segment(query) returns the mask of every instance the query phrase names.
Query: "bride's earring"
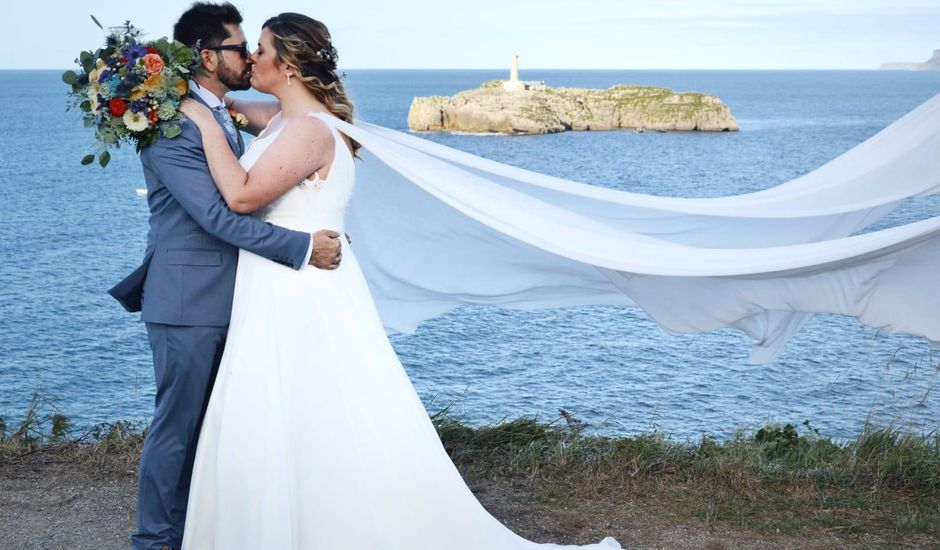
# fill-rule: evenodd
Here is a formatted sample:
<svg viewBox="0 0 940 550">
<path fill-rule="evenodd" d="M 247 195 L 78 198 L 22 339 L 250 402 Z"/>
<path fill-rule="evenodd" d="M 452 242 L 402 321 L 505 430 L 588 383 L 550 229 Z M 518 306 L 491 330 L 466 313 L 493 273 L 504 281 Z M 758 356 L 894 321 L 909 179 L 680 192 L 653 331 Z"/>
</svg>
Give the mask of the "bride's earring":
<svg viewBox="0 0 940 550">
<path fill-rule="evenodd" d="M 291 72 L 287 72 L 289 73 L 286 73 L 287 82 L 288 86 L 292 86 L 291 81 L 292 76 L 293 76 Z"/>
</svg>

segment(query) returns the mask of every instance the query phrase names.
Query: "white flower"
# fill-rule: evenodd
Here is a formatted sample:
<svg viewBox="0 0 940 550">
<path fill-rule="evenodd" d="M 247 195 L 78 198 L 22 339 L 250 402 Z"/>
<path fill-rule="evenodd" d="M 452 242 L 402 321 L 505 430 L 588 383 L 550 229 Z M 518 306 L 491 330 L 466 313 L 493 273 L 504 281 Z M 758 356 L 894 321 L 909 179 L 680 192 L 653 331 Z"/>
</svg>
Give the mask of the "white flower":
<svg viewBox="0 0 940 550">
<path fill-rule="evenodd" d="M 147 129 L 149 125 L 149 121 L 145 115 L 141 113 L 135 113 L 128 109 L 124 114 L 122 118 L 125 125 L 130 131 L 139 132 Z"/>
<path fill-rule="evenodd" d="M 97 112 L 99 106 L 97 99 L 98 96 L 97 91 L 97 85 L 94 85 L 88 88 L 87 97 L 90 103 L 91 108 L 91 112 Z"/>
</svg>

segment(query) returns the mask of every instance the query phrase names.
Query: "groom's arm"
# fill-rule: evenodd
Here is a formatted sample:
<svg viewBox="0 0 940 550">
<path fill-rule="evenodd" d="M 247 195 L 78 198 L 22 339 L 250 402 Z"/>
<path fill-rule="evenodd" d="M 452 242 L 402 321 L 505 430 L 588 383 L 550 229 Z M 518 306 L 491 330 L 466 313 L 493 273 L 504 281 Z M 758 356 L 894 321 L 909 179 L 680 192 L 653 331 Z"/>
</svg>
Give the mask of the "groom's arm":
<svg viewBox="0 0 940 550">
<path fill-rule="evenodd" d="M 174 197 L 194 220 L 210 234 L 239 248 L 247 250 L 278 263 L 299 269 L 308 262 L 313 248 L 312 236 L 308 233 L 295 231 L 270 224 L 249 216 L 234 213 L 227 206 L 211 178 L 202 150 L 200 138 L 195 128 L 185 128 L 193 123 L 185 121 L 184 132 L 176 138 L 161 138 L 141 152 L 141 158 L 160 179 Z"/>
</svg>

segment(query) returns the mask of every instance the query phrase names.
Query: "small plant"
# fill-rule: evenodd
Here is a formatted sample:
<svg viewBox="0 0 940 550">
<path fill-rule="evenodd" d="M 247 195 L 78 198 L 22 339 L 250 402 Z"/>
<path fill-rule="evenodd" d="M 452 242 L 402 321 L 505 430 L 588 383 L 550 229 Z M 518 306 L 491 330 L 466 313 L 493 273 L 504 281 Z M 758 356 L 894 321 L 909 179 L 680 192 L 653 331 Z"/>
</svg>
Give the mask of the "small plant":
<svg viewBox="0 0 940 550">
<path fill-rule="evenodd" d="M 50 443 L 58 443 L 64 441 L 70 436 L 71 430 L 71 423 L 68 417 L 60 413 L 55 413 L 50 416 L 51 424 L 51 430 L 49 440 Z"/>
<path fill-rule="evenodd" d="M 782 429 L 778 426 L 769 426 L 758 430 L 754 436 L 754 440 L 757 444 L 762 445 L 768 458 L 779 458 L 788 455 L 805 446 L 809 443 L 806 438 L 799 435 L 793 425 L 788 423 Z"/>
</svg>

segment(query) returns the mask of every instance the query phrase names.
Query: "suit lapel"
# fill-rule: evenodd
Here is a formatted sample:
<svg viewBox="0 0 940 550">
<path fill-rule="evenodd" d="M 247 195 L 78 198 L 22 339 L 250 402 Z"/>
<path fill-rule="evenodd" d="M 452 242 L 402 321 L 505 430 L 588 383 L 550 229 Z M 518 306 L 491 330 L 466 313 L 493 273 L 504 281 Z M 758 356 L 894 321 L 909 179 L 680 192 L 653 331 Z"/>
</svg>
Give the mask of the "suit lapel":
<svg viewBox="0 0 940 550">
<path fill-rule="evenodd" d="M 234 154 L 238 157 L 240 157 L 243 151 L 243 144 L 241 136 L 236 127 L 237 138 L 230 135 L 228 131 L 225 130 L 224 122 L 220 119 L 220 116 L 229 116 L 228 114 L 222 115 L 208 106 L 208 105 L 202 98 L 195 94 L 190 94 L 189 97 L 193 98 L 209 108 L 217 122 L 222 128 L 227 141 Z"/>
</svg>

